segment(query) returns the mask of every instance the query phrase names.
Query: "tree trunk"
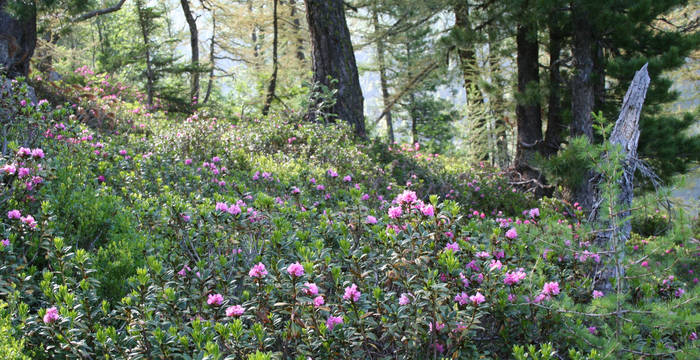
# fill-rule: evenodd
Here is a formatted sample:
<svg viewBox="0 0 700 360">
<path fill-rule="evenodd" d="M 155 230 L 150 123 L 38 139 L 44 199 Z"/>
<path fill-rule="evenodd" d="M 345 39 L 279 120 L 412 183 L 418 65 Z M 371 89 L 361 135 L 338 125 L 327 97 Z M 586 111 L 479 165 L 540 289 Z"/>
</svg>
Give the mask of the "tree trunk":
<svg viewBox="0 0 700 360">
<path fill-rule="evenodd" d="M 330 88 L 338 88 L 336 104 L 330 109 L 331 113 L 351 124 L 358 136 L 365 137 L 365 125 L 363 111 L 363 99 L 355 57 L 353 51 L 350 35 L 345 17 L 343 0 L 305 0 L 307 12 L 307 20 L 311 37 L 312 48 L 313 80 Z M 333 85 L 329 78 L 337 80 L 337 85 Z M 314 121 L 316 116 L 310 115 Z"/>
<path fill-rule="evenodd" d="M 544 144 L 542 151 L 543 155 L 550 156 L 557 153 L 562 142 L 562 134 L 564 126 L 562 116 L 561 100 L 560 96 L 562 80 L 560 70 L 560 57 L 564 34 L 560 24 L 556 21 L 557 14 L 553 13 L 550 17 L 549 24 L 549 41 L 548 50 L 550 58 L 549 63 L 549 89 L 547 127 Z"/>
<path fill-rule="evenodd" d="M 147 104 L 149 107 L 153 105 L 154 93 L 154 78 L 155 76 L 151 59 L 150 46 L 150 42 L 148 30 L 148 26 L 146 22 L 145 16 L 143 12 L 143 1 L 137 1 L 137 8 L 139 24 L 143 41 L 145 47 L 146 63 L 146 75 L 147 81 L 146 85 L 147 95 Z"/>
<path fill-rule="evenodd" d="M 191 56 L 191 66 L 192 68 L 190 72 L 191 76 L 191 101 L 196 104 L 199 100 L 200 82 L 199 59 L 199 44 L 198 31 L 196 21 L 192 14 L 188 0 L 181 0 L 181 3 L 185 18 L 189 28 L 190 34 Z"/>
<path fill-rule="evenodd" d="M 383 103 L 385 108 L 389 105 L 390 97 L 388 87 L 387 73 L 385 55 L 385 47 L 384 40 L 377 37 L 376 41 L 377 61 L 379 69 L 380 81 Z M 395 138 L 394 138 L 392 114 L 391 110 L 388 110 L 385 115 L 385 119 L 387 128 L 387 136 L 390 144 L 394 143 Z M 373 8 L 373 20 L 374 33 L 378 35 L 379 29 L 379 22 L 377 9 Z"/>
<path fill-rule="evenodd" d="M 458 53 L 460 60 L 465 90 L 468 97 L 471 92 L 471 87 L 474 82 L 474 77 L 476 62 L 476 53 L 474 49 L 474 44 L 469 43 L 467 44 L 463 44 L 458 49 Z M 455 26 L 457 27 L 466 33 L 472 32 L 469 14 L 469 6 L 466 1 L 455 5 L 453 10 L 455 15 Z"/>
<path fill-rule="evenodd" d="M 636 159 L 638 142 L 640 134 L 639 121 L 643 104 L 650 81 L 646 63 L 636 74 L 624 98 L 621 110 L 609 140 L 612 145 L 619 145 L 623 153 L 623 170 L 621 178 L 618 180 L 619 192 L 617 199 L 606 199 L 611 202 L 607 213 L 610 219 L 597 219 L 602 221 L 601 226 L 607 230 L 600 232 L 596 240 L 600 246 L 605 247 L 614 257 L 614 264 L 607 263 L 600 273 L 600 277 L 596 283 L 596 289 L 608 292 L 612 290 L 612 284 L 610 280 L 614 278 L 619 280 L 624 277 L 624 249 L 626 241 L 630 238 L 631 232 L 630 210 L 632 205 L 634 178 L 636 167 Z M 602 196 L 600 189 L 596 194 L 595 205 L 599 206 L 602 202 Z M 593 215 L 598 217 L 601 213 L 595 209 Z M 621 281 L 617 281 L 619 290 Z"/>
<path fill-rule="evenodd" d="M 532 24 L 525 23 L 518 25 L 516 38 L 517 52 L 518 92 L 520 98 L 516 106 L 517 126 L 517 142 L 515 162 L 515 167 L 526 179 L 540 181 L 541 173 L 531 165 L 538 148 L 541 147 L 542 137 L 541 106 L 536 100 L 532 99 L 530 92 L 539 86 L 539 72 L 537 30 Z"/>
<path fill-rule="evenodd" d="M 300 18 L 296 14 L 297 10 L 296 5 L 296 0 L 289 0 L 290 8 L 290 16 L 292 20 L 294 35 L 295 33 L 297 43 L 296 54 L 297 59 L 304 62 L 306 58 L 304 50 L 304 39 L 301 35 L 301 22 Z"/>
<path fill-rule="evenodd" d="M 265 116 L 267 116 L 269 112 L 271 104 L 275 96 L 276 85 L 277 81 L 278 69 L 278 16 L 277 14 L 278 0 L 273 0 L 273 46 L 272 50 L 273 52 L 272 56 L 273 68 L 272 74 L 268 88 L 264 106 L 261 113 Z"/>
<path fill-rule="evenodd" d="M 205 96 L 203 103 L 207 103 L 210 97 L 213 85 L 215 68 L 215 49 L 216 43 L 215 39 L 216 35 L 216 18 L 215 9 L 212 9 L 212 34 L 210 44 L 209 61 L 210 65 L 208 81 Z"/>
<path fill-rule="evenodd" d="M 4 11 L 7 0 L 0 0 L 0 68 L 4 68 L 9 78 L 14 78 L 20 76 L 28 77 L 30 68 L 30 61 L 35 51 L 37 36 L 36 20 L 37 18 L 35 6 L 30 5 L 26 5 L 23 14 L 17 18 L 12 17 L 10 14 Z"/>
<path fill-rule="evenodd" d="M 590 14 L 580 1 L 574 1 L 572 5 L 573 37 L 573 52 L 575 67 L 575 73 L 572 80 L 572 117 L 571 136 L 584 136 L 593 142 L 592 113 L 595 106 L 593 72 L 593 29 L 589 18 Z M 591 183 L 594 174 L 590 171 L 585 178 L 581 179 L 581 183 L 573 189 L 573 200 L 577 202 L 586 210 L 591 210 L 593 203 L 593 187 Z"/>
</svg>

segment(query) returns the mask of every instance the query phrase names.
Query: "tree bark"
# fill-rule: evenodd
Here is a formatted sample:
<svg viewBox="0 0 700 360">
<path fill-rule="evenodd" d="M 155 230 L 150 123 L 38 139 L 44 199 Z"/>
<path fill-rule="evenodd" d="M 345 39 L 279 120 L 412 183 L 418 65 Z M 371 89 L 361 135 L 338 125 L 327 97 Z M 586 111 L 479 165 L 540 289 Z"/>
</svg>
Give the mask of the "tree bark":
<svg viewBox="0 0 700 360">
<path fill-rule="evenodd" d="M 562 80 L 560 71 L 561 51 L 564 38 L 563 30 L 556 19 L 558 14 L 554 13 L 550 15 L 549 26 L 549 39 L 548 50 L 550 58 L 549 63 L 549 91 L 547 121 L 547 127 L 544 144 L 542 151 L 543 155 L 547 156 L 551 156 L 557 153 L 562 142 L 562 134 L 564 126 L 562 116 L 561 98 L 560 96 Z"/>
<path fill-rule="evenodd" d="M 304 49 L 304 39 L 301 35 L 301 20 L 297 15 L 296 0 L 289 0 L 290 9 L 290 16 L 292 20 L 293 27 L 293 31 L 296 37 L 297 46 L 296 51 L 296 55 L 297 59 L 303 62 L 306 60 Z"/>
<path fill-rule="evenodd" d="M 196 104 L 199 100 L 200 82 L 199 59 L 199 41 L 197 24 L 190 8 L 188 0 L 181 0 L 181 3 L 185 19 L 188 25 L 190 33 L 191 59 L 191 69 L 190 73 L 191 77 L 191 101 Z"/>
<path fill-rule="evenodd" d="M 350 36 L 345 17 L 343 0 L 305 0 L 307 12 L 307 20 L 311 36 L 312 50 L 313 80 L 330 88 L 335 88 L 330 79 L 337 80 L 337 97 L 335 105 L 331 109 L 331 113 L 351 124 L 358 136 L 365 137 L 365 125 L 363 111 L 363 99 L 358 72 Z M 328 120 L 334 121 L 334 116 Z"/>
<path fill-rule="evenodd" d="M 619 192 L 617 199 L 608 199 L 610 208 L 607 212 L 611 219 L 597 219 L 602 221 L 601 226 L 607 230 L 600 232 L 596 240 L 600 246 L 606 247 L 609 252 L 615 256 L 614 264 L 606 263 L 600 273 L 600 277 L 595 285 L 596 289 L 609 293 L 612 289 L 612 284 L 610 280 L 614 278 L 619 280 L 624 278 L 624 269 L 621 265 L 624 261 L 624 247 L 631 234 L 630 210 L 632 206 L 633 194 L 634 176 L 637 169 L 636 155 L 640 133 L 639 126 L 639 120 L 646 93 L 650 83 L 650 79 L 646 63 L 636 74 L 624 98 L 621 110 L 609 140 L 612 145 L 619 145 L 623 154 L 623 170 L 621 178 L 618 180 Z M 602 203 L 602 194 L 598 190 L 595 201 L 596 207 Z M 594 208 L 593 216 L 598 217 L 600 213 Z M 618 286 L 622 286 L 618 280 Z"/>
<path fill-rule="evenodd" d="M 146 85 L 147 95 L 147 103 L 149 107 L 153 105 L 154 93 L 154 83 L 155 73 L 154 73 L 151 59 L 150 42 L 148 28 L 143 10 L 143 1 L 137 1 L 137 8 L 139 24 L 145 49 L 146 61 L 146 75 L 147 81 Z"/>
<path fill-rule="evenodd" d="M 526 179 L 540 181 L 541 173 L 531 165 L 538 148 L 541 147 L 542 137 L 541 107 L 539 103 L 531 98 L 530 91 L 539 85 L 538 45 L 535 26 L 527 22 L 518 25 L 516 39 L 517 53 L 518 91 L 520 98 L 516 106 L 517 126 L 517 142 L 515 162 L 515 167 Z"/>
<path fill-rule="evenodd" d="M 209 61 L 210 65 L 208 81 L 205 96 L 203 103 L 207 103 L 210 97 L 212 90 L 214 78 L 215 66 L 215 53 L 216 39 L 215 41 L 216 33 L 216 16 L 215 9 L 212 9 L 212 34 L 210 43 L 209 56 Z"/>
<path fill-rule="evenodd" d="M 476 55 L 473 44 L 469 43 L 458 47 L 458 55 L 460 60 L 465 89 L 468 97 L 473 81 L 474 67 L 476 63 Z M 464 2 L 460 2 L 454 6 L 453 11 L 455 15 L 455 26 L 466 33 L 470 33 L 472 30 L 469 15 L 469 6 L 466 1 Z"/>
<path fill-rule="evenodd" d="M 9 78 L 15 78 L 19 76 L 28 76 L 30 69 L 30 61 L 36 47 L 37 35 L 36 21 L 37 17 L 36 11 L 36 7 L 31 5 L 26 5 L 23 14 L 17 18 L 12 17 L 10 14 L 4 11 L 7 0 L 0 0 L 0 68 L 4 68 Z"/>
<path fill-rule="evenodd" d="M 386 109 L 390 101 L 390 97 L 388 87 L 387 73 L 385 55 L 385 47 L 384 40 L 380 38 L 376 38 L 377 63 L 378 63 L 383 104 Z M 388 110 L 384 117 L 386 122 L 387 130 L 387 136 L 390 144 L 394 143 L 395 138 L 394 138 L 392 114 L 391 110 Z M 375 7 L 373 10 L 373 16 L 372 20 L 375 34 L 379 34 L 379 25 L 378 12 Z"/>
<path fill-rule="evenodd" d="M 267 116 L 269 112 L 271 104 L 275 96 L 276 85 L 277 81 L 278 69 L 278 13 L 277 15 L 278 0 L 273 0 L 273 42 L 272 55 L 273 69 L 272 74 L 267 91 L 267 94 L 264 106 L 261 113 L 265 116 Z"/>
<path fill-rule="evenodd" d="M 593 29 L 590 19 L 590 14 L 581 1 L 574 1 L 571 5 L 572 11 L 573 33 L 573 52 L 575 67 L 575 73 L 572 80 L 572 117 L 571 133 L 572 137 L 585 136 L 591 142 L 593 141 L 592 114 L 595 105 L 593 73 Z M 586 210 L 591 210 L 593 203 L 594 191 L 591 181 L 594 175 L 591 171 L 573 190 L 573 200 L 577 202 Z"/>
</svg>

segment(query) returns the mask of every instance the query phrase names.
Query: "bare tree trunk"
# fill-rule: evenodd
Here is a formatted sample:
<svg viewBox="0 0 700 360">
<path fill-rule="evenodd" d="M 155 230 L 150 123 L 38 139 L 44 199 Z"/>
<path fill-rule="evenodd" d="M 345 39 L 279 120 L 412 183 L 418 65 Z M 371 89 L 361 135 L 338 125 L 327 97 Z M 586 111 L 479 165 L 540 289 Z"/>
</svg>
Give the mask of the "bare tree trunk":
<svg viewBox="0 0 700 360">
<path fill-rule="evenodd" d="M 268 87 L 267 94 L 264 106 L 261 113 L 265 116 L 267 116 L 269 112 L 271 104 L 275 96 L 276 85 L 277 81 L 278 69 L 278 16 L 277 14 L 278 0 L 273 0 L 273 52 L 272 56 L 273 66 L 273 70 L 269 85 Z"/>
<path fill-rule="evenodd" d="M 607 263 L 602 270 L 596 288 L 603 291 L 612 291 L 611 279 L 615 278 L 619 287 L 624 274 L 624 269 L 621 265 L 624 260 L 624 245 L 631 235 L 630 209 L 632 205 L 633 195 L 634 176 L 637 169 L 637 150 L 640 133 L 639 126 L 639 120 L 643 104 L 650 81 L 646 63 L 636 74 L 625 96 L 619 116 L 616 122 L 609 140 L 611 144 L 620 146 L 624 156 L 623 163 L 623 173 L 618 183 L 620 192 L 617 199 L 608 199 L 611 203 L 607 212 L 611 219 L 603 219 L 601 226 L 608 230 L 600 232 L 596 241 L 613 254 L 615 265 Z M 596 196 L 593 216 L 600 216 L 597 207 L 602 203 L 602 195 L 599 189 Z"/>
<path fill-rule="evenodd" d="M 205 96 L 203 103 L 207 103 L 210 97 L 213 85 L 215 68 L 215 64 L 216 28 L 216 18 L 215 9 L 212 9 L 212 34 L 210 44 L 209 61 L 210 65 L 208 81 Z"/>
<path fill-rule="evenodd" d="M 377 37 L 376 42 L 377 60 L 379 69 L 380 81 L 383 103 L 385 108 L 387 107 L 390 101 L 390 97 L 388 87 L 387 73 L 385 55 L 385 47 L 384 40 Z M 393 144 L 395 139 L 394 137 L 392 113 L 390 109 L 385 114 L 385 118 L 387 129 L 387 136 L 390 144 Z M 375 6 L 373 10 L 373 16 L 372 20 L 375 34 L 379 33 L 379 25 L 378 12 Z"/>
<path fill-rule="evenodd" d="M 198 30 L 195 18 L 193 17 L 188 0 L 181 0 L 181 3 L 185 18 L 189 28 L 190 34 L 191 56 L 191 66 L 192 68 L 190 72 L 191 76 L 191 100 L 194 104 L 199 101 L 200 82 L 199 59 L 199 45 Z"/>
<path fill-rule="evenodd" d="M 518 92 L 521 97 L 516 105 L 517 125 L 517 142 L 515 162 L 515 167 L 526 179 L 540 181 L 541 173 L 531 165 L 542 141 L 541 105 L 529 96 L 530 91 L 539 86 L 539 77 L 538 46 L 536 29 L 531 23 L 525 22 L 518 25 L 516 38 L 517 49 Z"/>
<path fill-rule="evenodd" d="M 305 0 L 308 21 L 312 45 L 313 80 L 330 88 L 335 88 L 330 79 L 337 79 L 337 99 L 335 104 L 331 109 L 331 113 L 351 124 L 354 128 L 356 135 L 365 138 L 365 124 L 363 110 L 363 97 L 359 81 L 359 77 L 351 40 L 345 17 L 343 0 Z M 311 119 L 315 120 L 314 114 L 310 114 Z M 333 117 L 329 120 L 334 121 Z"/>
</svg>

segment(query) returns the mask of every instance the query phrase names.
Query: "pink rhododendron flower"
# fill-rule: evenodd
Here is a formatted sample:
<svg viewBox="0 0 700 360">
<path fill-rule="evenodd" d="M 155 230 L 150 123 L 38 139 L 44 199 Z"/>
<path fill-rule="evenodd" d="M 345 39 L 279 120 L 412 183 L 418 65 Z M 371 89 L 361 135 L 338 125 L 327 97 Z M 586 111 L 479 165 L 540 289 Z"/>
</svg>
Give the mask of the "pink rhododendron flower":
<svg viewBox="0 0 700 360">
<path fill-rule="evenodd" d="M 304 293 L 308 295 L 312 295 L 313 296 L 318 295 L 319 291 L 319 290 L 316 284 L 315 283 L 311 283 L 307 282 L 303 284 L 306 288 L 304 289 Z"/>
<path fill-rule="evenodd" d="M 592 326 L 588 327 L 588 330 L 590 334 L 595 335 L 597 332 L 597 328 L 595 326 Z"/>
<path fill-rule="evenodd" d="M 287 269 L 288 273 L 294 277 L 298 277 L 304 275 L 304 269 L 302 265 L 298 262 L 292 264 L 290 264 Z"/>
<path fill-rule="evenodd" d="M 398 204 L 405 204 L 409 205 L 414 203 L 417 199 L 417 195 L 414 191 L 406 190 L 401 194 L 399 195 L 395 199 Z"/>
<path fill-rule="evenodd" d="M 6 247 L 10 245 L 10 243 L 9 239 L 5 239 L 0 242 L 4 248 L 5 247 Z"/>
<path fill-rule="evenodd" d="M 533 208 L 528 211 L 528 215 L 532 218 L 539 217 L 540 215 L 540 213 L 539 208 Z"/>
<path fill-rule="evenodd" d="M 376 217 L 369 215 L 368 215 L 366 219 L 366 223 L 369 224 L 376 224 L 377 222 L 377 221 Z"/>
<path fill-rule="evenodd" d="M 316 296 L 313 300 L 313 304 L 315 307 L 319 307 L 323 305 L 324 305 L 325 301 L 323 297 L 324 296 L 318 295 L 320 296 Z"/>
<path fill-rule="evenodd" d="M 34 149 L 31 152 L 32 157 L 39 158 L 44 158 L 45 155 L 42 149 L 38 148 Z"/>
<path fill-rule="evenodd" d="M 401 207 L 397 206 L 395 207 L 393 207 L 389 208 L 388 213 L 389 217 L 395 219 L 401 217 L 402 213 L 402 211 Z"/>
<path fill-rule="evenodd" d="M 25 224 L 31 228 L 36 228 L 37 224 L 37 223 L 31 214 L 26 216 L 22 217 L 21 216 L 20 221 Z"/>
<path fill-rule="evenodd" d="M 450 250 L 456 253 L 457 252 L 461 251 L 460 250 L 459 244 L 456 242 L 452 242 L 454 243 L 447 243 L 445 247 L 445 250 Z"/>
<path fill-rule="evenodd" d="M 16 172 L 16 166 L 11 164 L 4 164 L 1 169 L 0 167 L 0 172 L 2 172 L 9 175 L 14 175 Z"/>
<path fill-rule="evenodd" d="M 505 236 L 510 239 L 514 239 L 517 238 L 518 235 L 516 230 L 515 228 L 511 228 L 506 232 Z"/>
<path fill-rule="evenodd" d="M 20 147 L 17 152 L 17 155 L 21 157 L 26 156 L 31 156 L 32 152 L 31 149 L 23 147 Z"/>
<path fill-rule="evenodd" d="M 242 306 L 238 305 L 233 305 L 235 306 L 231 306 L 226 309 L 226 315 L 227 317 L 240 316 L 245 312 L 245 310 Z"/>
<path fill-rule="evenodd" d="M 603 292 L 596 290 L 595 290 L 592 292 L 592 296 L 594 299 L 599 298 L 604 296 Z"/>
<path fill-rule="evenodd" d="M 15 209 L 8 211 L 7 215 L 9 219 L 18 219 L 22 216 L 20 211 Z"/>
<path fill-rule="evenodd" d="M 475 254 L 476 257 L 481 258 L 486 258 L 490 257 L 490 254 L 488 252 L 484 251 L 480 251 Z"/>
<path fill-rule="evenodd" d="M 343 319 L 344 318 L 340 317 L 329 316 L 326 322 L 326 325 L 328 329 L 332 331 L 335 326 L 343 323 Z"/>
<path fill-rule="evenodd" d="M 207 304 L 209 305 L 213 305 L 218 306 L 222 304 L 223 300 L 223 296 L 220 294 L 209 294 L 208 297 Z"/>
<path fill-rule="evenodd" d="M 489 266 L 490 271 L 496 270 L 500 270 L 502 267 L 502 263 L 498 260 L 492 260 Z"/>
<path fill-rule="evenodd" d="M 352 177 L 348 175 L 344 177 L 343 180 L 345 182 L 350 182 L 352 181 Z"/>
<path fill-rule="evenodd" d="M 361 293 L 357 288 L 357 285 L 353 283 L 352 285 L 345 288 L 345 292 L 343 296 L 344 301 L 345 300 L 351 300 L 352 302 L 356 302 L 360 299 Z"/>
<path fill-rule="evenodd" d="M 469 299 L 469 297 L 466 292 L 462 292 L 454 297 L 454 301 L 460 304 L 460 305 L 464 305 L 468 303 Z"/>
<path fill-rule="evenodd" d="M 484 296 L 479 292 L 478 291 L 475 295 L 469 296 L 469 300 L 471 301 L 473 305 L 478 305 L 482 303 L 486 300 Z"/>
<path fill-rule="evenodd" d="M 411 300 L 408 293 L 402 293 L 399 299 L 399 305 L 403 305 L 401 306 L 408 305 L 411 301 Z"/>
<path fill-rule="evenodd" d="M 526 278 L 526 273 L 521 269 L 513 272 L 509 272 L 505 274 L 504 283 L 507 285 L 514 285 Z"/>
<path fill-rule="evenodd" d="M 240 214 L 242 212 L 241 208 L 237 205 L 234 204 L 234 205 L 229 206 L 225 211 L 229 213 L 229 214 L 236 215 Z"/>
<path fill-rule="evenodd" d="M 556 295 L 560 293 L 560 290 L 558 282 L 549 282 L 544 284 L 542 292 L 544 294 L 550 296 Z"/>
<path fill-rule="evenodd" d="M 59 319 L 59 316 L 58 311 L 56 307 L 52 307 L 47 309 L 45 314 L 43 318 L 44 323 L 48 324 L 54 322 Z"/>
<path fill-rule="evenodd" d="M 368 193 L 367 195 L 366 193 L 362 195 L 361 200 L 365 201 L 369 200 L 370 197 Z"/>
<path fill-rule="evenodd" d="M 228 209 L 228 205 L 225 203 L 221 202 L 217 202 L 215 208 L 215 210 L 223 212 L 226 212 Z"/>
<path fill-rule="evenodd" d="M 425 205 L 420 208 L 421 213 L 425 216 L 430 216 L 430 217 L 434 216 L 434 207 L 431 205 Z"/>
<path fill-rule="evenodd" d="M 255 265 L 251 268 L 249 272 L 249 276 L 255 278 L 261 278 L 265 277 L 268 273 L 265 267 L 265 265 L 259 262 L 259 263 Z"/>
</svg>

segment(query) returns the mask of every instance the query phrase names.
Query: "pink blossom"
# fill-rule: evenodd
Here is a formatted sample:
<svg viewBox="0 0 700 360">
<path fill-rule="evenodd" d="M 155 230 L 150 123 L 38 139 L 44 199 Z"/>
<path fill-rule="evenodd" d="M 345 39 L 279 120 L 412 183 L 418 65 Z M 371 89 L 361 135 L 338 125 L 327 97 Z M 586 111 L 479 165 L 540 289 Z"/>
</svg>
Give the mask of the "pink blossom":
<svg viewBox="0 0 700 360">
<path fill-rule="evenodd" d="M 490 254 L 488 252 L 484 251 L 480 251 L 475 254 L 476 257 L 481 258 L 486 258 L 490 257 Z"/>
<path fill-rule="evenodd" d="M 462 292 L 454 297 L 454 301 L 460 304 L 460 305 L 464 305 L 468 303 L 469 299 L 469 297 L 466 292 Z"/>
<path fill-rule="evenodd" d="M 236 215 L 240 214 L 242 212 L 241 208 L 237 205 L 234 204 L 234 205 L 229 206 L 225 211 L 229 213 L 229 214 Z"/>
<path fill-rule="evenodd" d="M 192 160 L 191 158 L 187 158 L 186 160 L 185 158 L 185 165 L 189 165 L 192 164 Z"/>
<path fill-rule="evenodd" d="M 505 236 L 510 239 L 514 239 L 517 238 L 518 235 L 516 230 L 515 228 L 511 228 L 506 232 Z"/>
<path fill-rule="evenodd" d="M 58 311 L 56 307 L 52 307 L 47 309 L 45 314 L 43 318 L 44 323 L 48 324 L 54 322 L 59 319 L 59 316 Z"/>
<path fill-rule="evenodd" d="M 556 295 L 560 293 L 560 290 L 558 282 L 549 282 L 544 284 L 542 292 L 544 294 L 550 296 Z"/>
<path fill-rule="evenodd" d="M 365 201 L 369 200 L 370 197 L 368 193 L 367 195 L 366 193 L 362 195 L 361 200 Z"/>
<path fill-rule="evenodd" d="M 417 196 L 415 192 L 409 190 L 405 190 L 404 192 L 396 197 L 396 202 L 400 204 L 408 204 L 408 205 L 412 204 L 417 200 Z"/>
<path fill-rule="evenodd" d="M 532 218 L 539 217 L 540 215 L 540 213 L 539 208 L 533 208 L 528 211 L 528 215 Z"/>
<path fill-rule="evenodd" d="M 340 317 L 329 316 L 326 322 L 326 325 L 328 329 L 332 331 L 335 326 L 343 323 L 343 319 L 344 318 Z"/>
<path fill-rule="evenodd" d="M 456 253 L 457 252 L 461 251 L 460 250 L 459 244 L 456 242 L 452 242 L 454 243 L 447 243 L 445 247 L 445 250 L 450 250 Z"/>
<path fill-rule="evenodd" d="M 23 223 L 27 225 L 31 228 L 35 228 L 37 226 L 37 222 L 35 220 L 32 215 L 26 215 L 28 216 L 21 217 L 20 220 Z"/>
<path fill-rule="evenodd" d="M 402 293 L 399 299 L 399 305 L 403 305 L 401 306 L 408 305 L 411 301 L 408 293 Z"/>
<path fill-rule="evenodd" d="M 402 214 L 402 210 L 401 207 L 397 206 L 395 207 L 393 207 L 389 208 L 388 213 L 389 217 L 395 219 L 399 218 Z"/>
<path fill-rule="evenodd" d="M 597 332 L 597 328 L 595 326 L 592 326 L 588 327 L 588 330 L 590 334 L 595 335 Z"/>
<path fill-rule="evenodd" d="M 251 268 L 249 272 L 249 276 L 255 278 L 261 278 L 265 277 L 268 273 L 265 267 L 265 265 L 259 262 L 259 263 L 255 265 Z"/>
<path fill-rule="evenodd" d="M 599 298 L 604 296 L 604 293 L 600 291 L 596 290 L 595 289 L 592 293 L 592 296 L 594 299 Z"/>
<path fill-rule="evenodd" d="M 498 260 L 492 260 L 489 266 L 490 271 L 496 270 L 500 270 L 502 267 L 502 263 Z"/>
<path fill-rule="evenodd" d="M 434 216 L 434 207 L 431 205 L 425 205 L 420 208 L 421 213 L 425 216 L 429 216 L 430 217 Z"/>
<path fill-rule="evenodd" d="M 353 283 L 352 285 L 345 288 L 345 292 L 343 296 L 344 301 L 345 300 L 351 300 L 352 302 L 356 302 L 360 299 L 361 293 L 357 288 L 357 285 Z"/>
<path fill-rule="evenodd" d="M 311 283 L 307 282 L 303 285 L 307 288 L 303 290 L 305 294 L 313 296 L 318 295 L 319 291 L 319 290 L 316 284 L 315 283 Z"/>
<path fill-rule="evenodd" d="M 352 181 L 352 177 L 350 175 L 346 175 L 343 179 L 344 182 L 350 182 Z"/>
<path fill-rule="evenodd" d="M 8 211 L 7 215 L 9 219 L 18 219 L 22 216 L 20 211 L 15 209 Z"/>
<path fill-rule="evenodd" d="M 14 165 L 8 164 L 4 164 L 1 169 L 0 167 L 0 172 L 3 172 L 9 175 L 14 175 L 16 172 L 16 166 Z"/>
<path fill-rule="evenodd" d="M 22 178 L 29 175 L 30 173 L 30 169 L 24 167 L 20 167 L 22 168 L 19 168 L 18 175 L 19 178 Z"/>
<path fill-rule="evenodd" d="M 44 158 L 45 155 L 42 149 L 38 148 L 34 149 L 31 152 L 32 157 L 39 158 Z"/>
<path fill-rule="evenodd" d="M 240 316 L 245 312 L 245 310 L 242 306 L 238 305 L 233 305 L 235 306 L 231 306 L 226 309 L 226 315 L 227 317 Z"/>
<path fill-rule="evenodd" d="M 525 272 L 521 269 L 514 272 L 510 272 L 505 274 L 504 283 L 507 285 L 514 285 L 516 284 L 522 280 L 527 276 Z"/>
<path fill-rule="evenodd" d="M 377 222 L 377 221 L 376 217 L 369 215 L 368 215 L 366 219 L 366 223 L 369 224 L 376 224 Z"/>
<path fill-rule="evenodd" d="M 288 273 L 294 277 L 298 277 L 304 275 L 304 269 L 302 265 L 298 262 L 292 264 L 290 264 L 287 269 Z"/>
<path fill-rule="evenodd" d="M 208 297 L 207 304 L 209 305 L 213 305 L 218 306 L 222 304 L 223 300 L 223 296 L 220 294 L 209 294 Z"/>
<path fill-rule="evenodd" d="M 313 300 L 313 304 L 315 307 L 319 307 L 323 305 L 325 302 L 323 296 L 319 295 L 320 296 L 316 296 Z"/>
<path fill-rule="evenodd" d="M 215 210 L 219 211 L 224 212 L 228 211 L 228 205 L 225 203 L 221 202 L 217 202 L 215 208 Z"/>
<path fill-rule="evenodd" d="M 469 300 L 471 301 L 474 306 L 478 305 L 482 303 L 486 300 L 484 296 L 479 292 L 478 291 L 475 295 L 469 296 Z"/>
<path fill-rule="evenodd" d="M 21 157 L 26 156 L 31 156 L 32 151 L 31 150 L 31 149 L 23 147 L 20 147 L 17 152 L 17 155 Z"/>
</svg>

